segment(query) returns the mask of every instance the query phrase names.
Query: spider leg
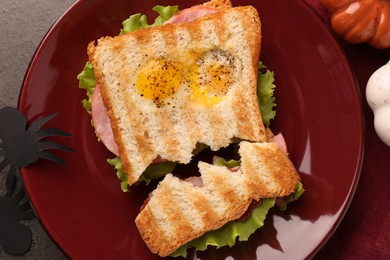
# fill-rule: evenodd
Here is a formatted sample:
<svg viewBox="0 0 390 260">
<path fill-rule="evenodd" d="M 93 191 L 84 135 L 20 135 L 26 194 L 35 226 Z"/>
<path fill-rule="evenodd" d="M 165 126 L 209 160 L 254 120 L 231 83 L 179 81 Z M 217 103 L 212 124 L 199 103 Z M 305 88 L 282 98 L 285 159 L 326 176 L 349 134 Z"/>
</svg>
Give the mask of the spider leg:
<svg viewBox="0 0 390 260">
<path fill-rule="evenodd" d="M 31 220 L 35 218 L 36 216 L 35 212 L 30 208 L 30 210 L 24 212 L 23 217 L 22 215 L 21 219 L 26 220 Z"/>
<path fill-rule="evenodd" d="M 27 220 L 31 220 L 35 218 L 36 216 L 35 212 L 33 210 L 29 201 L 27 200 L 18 207 L 23 210 L 23 215 L 19 217 L 21 218 L 19 219 Z"/>
<path fill-rule="evenodd" d="M 19 191 L 12 199 L 15 203 L 15 204 L 19 204 L 21 200 L 25 197 L 26 193 L 24 189 L 22 187 Z"/>
<path fill-rule="evenodd" d="M 37 139 L 39 140 L 46 137 L 53 136 L 63 136 L 65 137 L 70 136 L 72 135 L 68 133 L 57 129 L 52 128 L 48 128 L 43 130 L 37 131 Z"/>
<path fill-rule="evenodd" d="M 19 192 L 14 196 L 13 200 L 14 200 L 16 204 L 19 204 L 18 208 L 22 210 L 19 215 L 18 217 L 19 219 L 28 220 L 35 218 L 35 214 L 33 210 L 32 209 L 30 202 L 27 197 L 25 191 L 22 187 Z M 25 199 L 24 201 L 21 200 Z"/>
<path fill-rule="evenodd" d="M 4 147 L 4 145 L 1 140 L 0 138 L 0 158 L 3 158 L 7 156 L 6 151 Z M 2 169 L 3 168 L 0 168 L 0 172 Z M 1 163 L 3 163 L 2 161 Z"/>
<path fill-rule="evenodd" d="M 70 152 L 74 152 L 74 150 L 58 143 L 50 141 L 47 141 L 43 142 L 39 142 L 37 145 L 37 149 L 40 151 L 51 149 L 57 149 Z"/>
<path fill-rule="evenodd" d="M 63 166 L 66 166 L 66 164 L 64 160 L 57 156 L 49 152 L 43 151 L 39 151 L 41 152 L 38 152 L 39 157 L 41 158 L 50 160 L 55 162 Z"/>
<path fill-rule="evenodd" d="M 16 175 L 18 171 L 18 167 L 14 166 L 16 165 L 11 165 L 11 167 L 8 173 L 6 180 L 6 188 L 7 190 L 6 197 L 11 197 L 15 190 L 16 182 Z"/>
<path fill-rule="evenodd" d="M 31 124 L 27 131 L 30 132 L 35 132 L 40 129 L 43 125 L 49 121 L 57 115 L 57 113 L 53 114 L 35 121 Z"/>
<path fill-rule="evenodd" d="M 4 159 L 0 164 L 0 173 L 8 164 L 8 163 L 6 159 Z M 0 156 L 2 156 L 2 150 L 0 150 Z"/>
<path fill-rule="evenodd" d="M 17 208 L 18 209 L 14 212 L 16 220 L 30 220 L 34 218 L 35 218 L 35 214 L 28 199 L 26 195 L 26 193 L 23 187 L 21 187 L 14 197 L 11 198 L 14 204 Z"/>
</svg>

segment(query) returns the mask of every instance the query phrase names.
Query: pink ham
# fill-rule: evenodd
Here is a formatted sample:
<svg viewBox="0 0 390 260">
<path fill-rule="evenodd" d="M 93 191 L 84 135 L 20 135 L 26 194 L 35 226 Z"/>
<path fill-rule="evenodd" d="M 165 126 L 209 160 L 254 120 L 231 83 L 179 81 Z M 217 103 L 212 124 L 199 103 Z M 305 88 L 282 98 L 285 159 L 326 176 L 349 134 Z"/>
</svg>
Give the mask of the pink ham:
<svg viewBox="0 0 390 260">
<path fill-rule="evenodd" d="M 94 127 L 96 132 L 100 139 L 109 151 L 118 156 L 118 147 L 115 141 L 109 118 L 101 96 L 100 87 L 99 85 L 96 85 L 94 91 L 92 99 L 92 118 Z"/>
<path fill-rule="evenodd" d="M 182 10 L 165 22 L 170 24 L 177 23 L 190 22 L 202 17 L 208 15 L 218 12 L 218 10 L 216 9 L 200 6 L 195 6 L 190 8 Z"/>
<path fill-rule="evenodd" d="M 203 181 L 201 177 L 199 176 L 193 176 L 189 177 L 185 179 L 184 180 L 184 181 L 192 183 L 194 186 L 199 187 L 203 187 Z"/>
<path fill-rule="evenodd" d="M 281 150 L 287 154 L 288 153 L 287 146 L 287 145 L 283 136 L 282 133 L 280 133 L 276 135 L 272 138 L 272 142 L 277 143 Z"/>
</svg>

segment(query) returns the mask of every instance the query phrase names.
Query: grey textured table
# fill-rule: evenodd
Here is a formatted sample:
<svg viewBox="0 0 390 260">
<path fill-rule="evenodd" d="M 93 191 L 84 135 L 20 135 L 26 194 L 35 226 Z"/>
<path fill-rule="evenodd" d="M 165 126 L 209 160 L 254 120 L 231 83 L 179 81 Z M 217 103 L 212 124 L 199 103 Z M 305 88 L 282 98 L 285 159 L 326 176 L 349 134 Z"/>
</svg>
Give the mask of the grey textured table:
<svg viewBox="0 0 390 260">
<path fill-rule="evenodd" d="M 26 70 L 33 55 L 40 42 L 52 25 L 61 15 L 66 10 L 76 1 L 74 0 L 0 0 L 0 108 L 7 106 L 17 107 L 19 93 Z M 0 259 L 66 259 L 66 257 L 56 246 L 48 236 L 36 218 L 35 220 L 22 222 L 31 228 L 33 235 L 32 249 L 23 256 L 10 256 L 6 254 L 0 249 Z M 0 196 L 4 196 L 4 177 L 2 173 L 0 176 Z"/>
</svg>

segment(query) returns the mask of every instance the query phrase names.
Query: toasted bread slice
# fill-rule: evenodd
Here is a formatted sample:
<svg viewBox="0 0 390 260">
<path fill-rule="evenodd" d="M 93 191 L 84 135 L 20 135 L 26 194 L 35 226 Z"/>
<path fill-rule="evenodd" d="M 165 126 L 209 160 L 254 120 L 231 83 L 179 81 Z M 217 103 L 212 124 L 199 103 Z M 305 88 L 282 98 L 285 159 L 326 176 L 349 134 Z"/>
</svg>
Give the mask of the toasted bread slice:
<svg viewBox="0 0 390 260">
<path fill-rule="evenodd" d="M 281 151 L 276 143 L 259 143 L 241 142 L 239 152 L 241 156 L 242 166 L 236 171 L 232 171 L 226 167 L 213 165 L 202 162 L 198 164 L 201 175 L 203 186 L 199 187 L 191 183 L 168 174 L 152 193 L 149 201 L 136 218 L 135 222 L 143 239 L 152 252 L 164 256 L 170 255 L 182 245 L 202 235 L 208 231 L 218 229 L 228 222 L 237 219 L 243 215 L 252 201 L 264 198 L 286 196 L 293 192 L 296 184 L 300 177 L 286 154 Z"/>
<path fill-rule="evenodd" d="M 256 91 L 258 62 L 260 53 L 261 37 L 260 22 L 256 9 L 250 6 L 227 8 L 217 13 L 187 23 L 169 24 L 139 30 L 113 38 L 107 37 L 100 39 L 97 44 L 93 42 L 88 47 L 89 60 L 93 65 L 96 79 L 101 88 L 101 95 L 108 112 L 121 159 L 130 185 L 136 182 L 145 169 L 159 154 L 162 159 L 187 164 L 191 159 L 197 143 L 207 144 L 213 150 L 217 150 L 230 144 L 233 137 L 253 141 L 266 141 L 266 136 L 258 104 Z"/>
</svg>

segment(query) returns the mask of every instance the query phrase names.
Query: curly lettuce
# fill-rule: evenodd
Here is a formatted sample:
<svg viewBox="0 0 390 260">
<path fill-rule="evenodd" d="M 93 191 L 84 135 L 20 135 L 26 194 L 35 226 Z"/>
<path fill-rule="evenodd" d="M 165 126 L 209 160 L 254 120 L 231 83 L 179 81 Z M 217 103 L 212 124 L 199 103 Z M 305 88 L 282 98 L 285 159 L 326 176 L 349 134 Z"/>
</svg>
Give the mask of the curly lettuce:
<svg viewBox="0 0 390 260">
<path fill-rule="evenodd" d="M 230 222 L 225 225 L 219 229 L 210 231 L 199 237 L 178 248 L 171 256 L 176 257 L 180 256 L 185 257 L 187 256 L 187 249 L 191 248 L 195 248 L 196 251 L 202 251 L 206 250 L 208 246 L 213 246 L 218 249 L 224 246 L 228 246 L 232 247 L 237 241 L 247 241 L 251 234 L 264 225 L 264 221 L 269 210 L 271 208 L 275 205 L 275 199 L 273 198 L 262 200 L 261 205 L 255 208 L 250 216 L 246 220 L 242 221 L 236 221 Z"/>
<path fill-rule="evenodd" d="M 144 182 L 148 185 L 152 179 L 159 179 L 168 173 L 172 172 L 176 165 L 175 162 L 166 161 L 161 163 L 156 164 L 152 164 L 148 166 L 137 182 Z M 117 177 L 120 181 L 121 190 L 124 192 L 128 192 L 128 176 L 123 169 L 123 165 L 119 157 L 112 158 L 106 161 L 115 168 Z"/>
<path fill-rule="evenodd" d="M 152 10 L 153 10 L 159 14 L 159 16 L 155 19 L 154 23 L 150 24 L 148 22 L 147 16 L 139 13 L 132 15 L 122 23 L 123 27 L 124 28 L 120 30 L 120 35 L 136 30 L 153 26 L 157 26 L 162 24 L 166 21 L 170 19 L 173 15 L 177 13 L 179 10 L 178 6 L 161 6 L 159 5 L 152 8 Z"/>
<path fill-rule="evenodd" d="M 86 90 L 86 92 L 87 98 L 82 100 L 82 104 L 85 110 L 90 114 L 91 114 L 92 104 L 92 98 L 94 90 L 96 85 L 96 81 L 92 64 L 89 62 L 87 62 L 83 70 L 77 77 L 77 78 L 79 82 L 79 87 Z"/>
<path fill-rule="evenodd" d="M 276 114 L 274 107 L 276 106 L 274 94 L 274 91 L 276 87 L 274 83 L 275 79 L 274 78 L 274 73 L 266 68 L 267 67 L 260 62 L 259 64 L 258 75 L 257 90 L 258 100 L 263 121 L 268 128 L 271 120 L 275 118 Z"/>
</svg>

